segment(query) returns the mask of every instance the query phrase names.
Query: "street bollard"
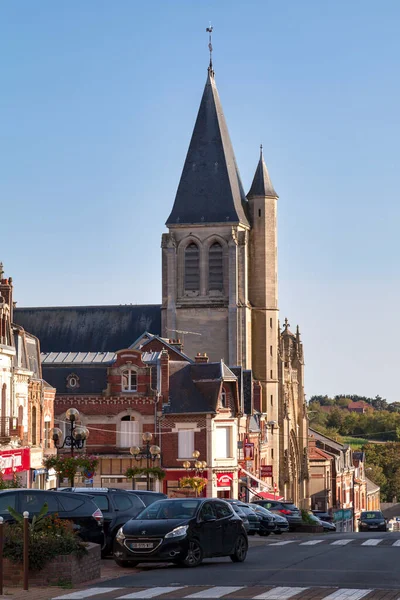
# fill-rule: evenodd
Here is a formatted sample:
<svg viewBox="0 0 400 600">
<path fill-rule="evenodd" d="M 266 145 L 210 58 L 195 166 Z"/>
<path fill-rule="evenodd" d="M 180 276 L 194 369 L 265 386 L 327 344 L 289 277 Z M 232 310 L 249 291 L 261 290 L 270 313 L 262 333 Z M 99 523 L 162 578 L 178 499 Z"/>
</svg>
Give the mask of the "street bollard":
<svg viewBox="0 0 400 600">
<path fill-rule="evenodd" d="M 23 514 L 24 519 L 23 526 L 23 589 L 28 591 L 29 587 L 28 583 L 29 565 L 29 520 L 28 522 L 29 516 L 29 512 L 25 511 Z"/>
<path fill-rule="evenodd" d="M 4 538 L 3 521 L 4 521 L 3 517 L 0 517 L 0 596 L 3 595 L 3 554 Z"/>
</svg>

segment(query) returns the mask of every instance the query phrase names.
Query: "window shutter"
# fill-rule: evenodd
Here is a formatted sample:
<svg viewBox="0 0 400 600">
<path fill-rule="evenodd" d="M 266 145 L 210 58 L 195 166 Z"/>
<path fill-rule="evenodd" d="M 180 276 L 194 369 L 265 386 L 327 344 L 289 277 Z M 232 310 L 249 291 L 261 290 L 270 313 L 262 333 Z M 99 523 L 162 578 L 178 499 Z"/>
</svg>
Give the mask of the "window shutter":
<svg viewBox="0 0 400 600">
<path fill-rule="evenodd" d="M 186 430 L 178 432 L 178 458 L 192 458 L 192 454 L 194 450 L 194 431 Z"/>
<path fill-rule="evenodd" d="M 140 446 L 139 427 L 139 421 L 120 421 L 120 447 L 124 448 L 128 448 L 132 446 Z"/>
</svg>

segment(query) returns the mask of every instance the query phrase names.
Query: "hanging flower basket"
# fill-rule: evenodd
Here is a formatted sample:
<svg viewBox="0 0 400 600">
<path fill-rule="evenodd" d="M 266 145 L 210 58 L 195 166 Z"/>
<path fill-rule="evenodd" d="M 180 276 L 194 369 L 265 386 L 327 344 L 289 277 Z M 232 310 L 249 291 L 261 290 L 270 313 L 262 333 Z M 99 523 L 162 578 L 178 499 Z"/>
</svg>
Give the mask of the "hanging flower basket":
<svg viewBox="0 0 400 600">
<path fill-rule="evenodd" d="M 200 493 L 206 486 L 208 481 L 206 478 L 195 476 L 192 477 L 188 476 L 180 478 L 179 483 L 180 487 L 188 487 L 195 491 L 195 492 Z"/>
<path fill-rule="evenodd" d="M 50 456 L 44 459 L 43 464 L 48 470 L 53 468 L 61 479 L 73 479 L 78 471 L 84 472 L 89 472 L 94 474 L 99 462 L 98 458 L 94 456 L 80 455 L 75 456 L 63 455 L 58 455 L 54 456 Z"/>
<path fill-rule="evenodd" d="M 147 476 L 148 473 L 151 477 L 156 479 L 160 481 L 164 479 L 166 475 L 166 473 L 162 468 L 158 467 L 148 467 L 150 468 L 142 467 L 135 467 L 127 469 L 124 476 L 128 479 L 132 479 L 137 476 Z"/>
</svg>

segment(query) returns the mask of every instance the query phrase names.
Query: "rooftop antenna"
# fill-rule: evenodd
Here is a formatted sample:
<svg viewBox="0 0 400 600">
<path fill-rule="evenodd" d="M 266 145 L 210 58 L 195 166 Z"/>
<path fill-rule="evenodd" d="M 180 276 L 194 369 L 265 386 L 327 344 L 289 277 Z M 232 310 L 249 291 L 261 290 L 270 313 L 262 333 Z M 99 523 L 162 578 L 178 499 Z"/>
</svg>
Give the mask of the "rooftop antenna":
<svg viewBox="0 0 400 600">
<path fill-rule="evenodd" d="M 188 331 L 172 329 L 167 328 L 166 330 L 169 331 L 177 333 L 182 334 L 182 347 L 184 347 L 184 335 L 188 334 L 193 335 L 201 336 L 202 335 L 201 333 Z"/>
<path fill-rule="evenodd" d="M 212 37 L 213 27 L 210 21 L 209 25 L 210 26 L 206 28 L 206 32 L 210 33 L 209 34 L 209 42 L 208 46 L 210 54 L 210 61 L 208 71 L 209 69 L 210 74 L 213 74 L 212 55 L 213 50 L 212 43 Z"/>
</svg>

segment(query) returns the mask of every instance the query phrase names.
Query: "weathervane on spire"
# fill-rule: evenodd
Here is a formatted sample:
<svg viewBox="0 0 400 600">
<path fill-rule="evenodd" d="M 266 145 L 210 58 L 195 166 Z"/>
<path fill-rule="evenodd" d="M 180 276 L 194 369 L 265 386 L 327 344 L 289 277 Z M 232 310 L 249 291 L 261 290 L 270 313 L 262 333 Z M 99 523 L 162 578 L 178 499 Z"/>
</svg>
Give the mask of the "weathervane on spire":
<svg viewBox="0 0 400 600">
<path fill-rule="evenodd" d="M 209 42 L 208 46 L 210 54 L 210 58 L 209 69 L 210 73 L 213 74 L 212 61 L 212 54 L 213 50 L 212 43 L 212 37 L 213 27 L 210 21 L 209 27 L 206 28 L 206 32 L 210 33 L 209 34 Z"/>
</svg>

